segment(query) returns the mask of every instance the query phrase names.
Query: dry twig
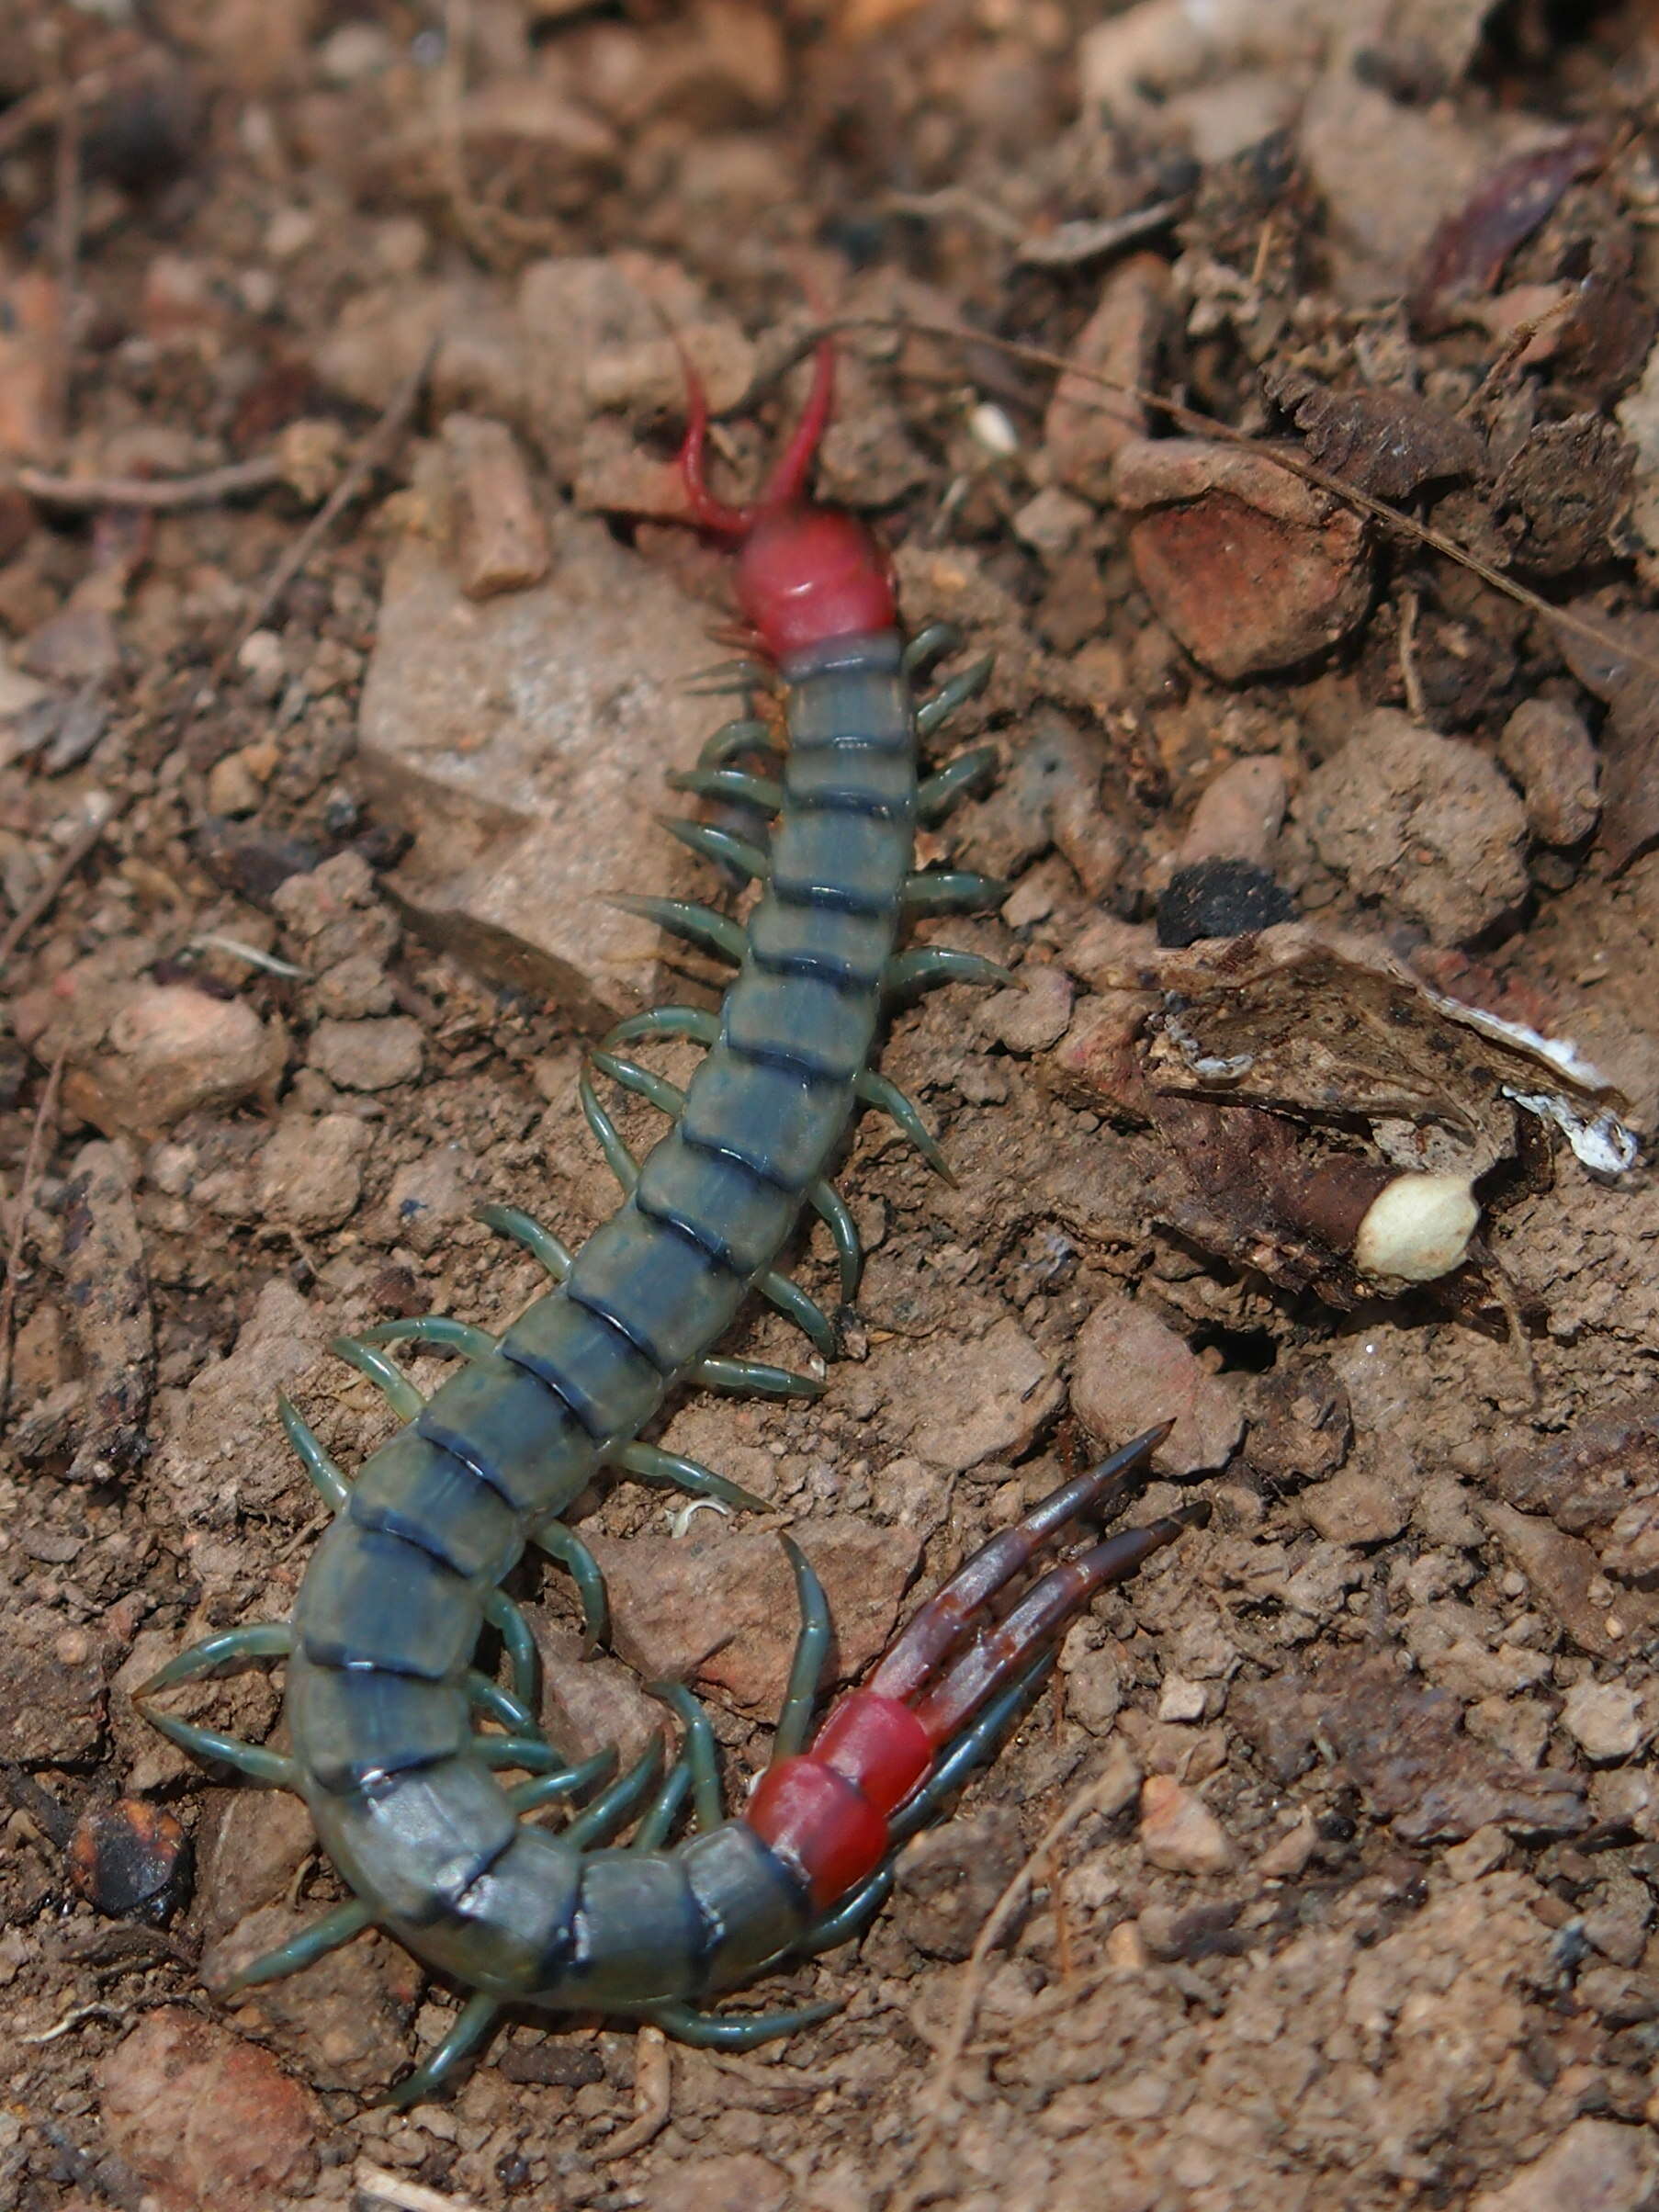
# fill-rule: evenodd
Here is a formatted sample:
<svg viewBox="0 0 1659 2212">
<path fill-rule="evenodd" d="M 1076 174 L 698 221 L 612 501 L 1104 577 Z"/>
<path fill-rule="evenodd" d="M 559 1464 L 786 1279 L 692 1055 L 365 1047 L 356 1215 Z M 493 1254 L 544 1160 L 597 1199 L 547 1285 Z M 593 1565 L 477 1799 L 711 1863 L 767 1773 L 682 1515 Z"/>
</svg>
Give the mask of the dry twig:
<svg viewBox="0 0 1659 2212">
<path fill-rule="evenodd" d="M 211 682 L 218 684 L 248 637 L 261 627 L 294 581 L 301 574 L 340 514 L 355 499 L 372 473 L 390 457 L 412 415 L 425 384 L 436 347 L 434 340 L 393 394 L 382 414 L 367 433 L 329 497 L 275 566 L 254 607 L 214 664 Z"/>
<path fill-rule="evenodd" d="M 263 491 L 282 479 L 281 468 L 276 457 L 268 454 L 177 478 L 62 477 L 27 468 L 18 469 L 15 480 L 19 489 L 41 504 L 70 512 L 124 507 L 165 511 L 216 504 L 231 498 Z"/>
</svg>

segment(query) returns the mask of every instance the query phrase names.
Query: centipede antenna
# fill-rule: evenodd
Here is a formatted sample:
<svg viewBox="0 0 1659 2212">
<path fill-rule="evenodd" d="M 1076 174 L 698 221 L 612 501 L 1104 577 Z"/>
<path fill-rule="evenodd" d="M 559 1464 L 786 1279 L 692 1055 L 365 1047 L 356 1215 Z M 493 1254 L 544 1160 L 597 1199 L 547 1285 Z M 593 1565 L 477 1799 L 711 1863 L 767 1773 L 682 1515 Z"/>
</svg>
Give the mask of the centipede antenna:
<svg viewBox="0 0 1659 2212">
<path fill-rule="evenodd" d="M 813 380 L 802 416 L 766 482 L 756 507 L 762 513 L 791 505 L 801 497 L 807 478 L 833 410 L 836 358 L 833 340 L 825 337 L 816 348 Z"/>
<path fill-rule="evenodd" d="M 912 1698 L 926 1684 L 931 1672 L 965 1639 L 978 1612 L 1022 1570 L 1047 1540 L 1082 1515 L 1109 1513 L 1122 1501 L 1174 1424 L 1166 1422 L 1134 1439 L 1090 1470 L 1056 1489 L 1030 1510 L 1018 1523 L 995 1536 L 976 1552 L 915 1614 L 881 1661 L 866 1687 L 874 1693 L 902 1700 Z"/>
<path fill-rule="evenodd" d="M 686 423 L 678 457 L 679 469 L 692 520 L 701 528 L 734 542 L 739 542 L 752 525 L 753 510 L 732 506 L 717 500 L 708 490 L 705 471 L 709 411 L 705 387 L 682 341 L 676 339 L 686 390 Z"/>
</svg>

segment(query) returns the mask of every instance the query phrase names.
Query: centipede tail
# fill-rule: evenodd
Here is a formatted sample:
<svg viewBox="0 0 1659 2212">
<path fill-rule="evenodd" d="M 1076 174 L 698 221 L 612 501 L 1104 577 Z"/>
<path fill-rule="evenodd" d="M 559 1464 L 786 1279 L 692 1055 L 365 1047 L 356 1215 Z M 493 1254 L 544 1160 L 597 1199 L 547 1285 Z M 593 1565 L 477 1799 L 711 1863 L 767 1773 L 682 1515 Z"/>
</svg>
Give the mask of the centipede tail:
<svg viewBox="0 0 1659 2212">
<path fill-rule="evenodd" d="M 702 476 L 706 410 L 694 382 L 682 466 L 694 523 L 733 543 L 743 630 L 756 655 L 715 676 L 746 701 L 678 787 L 750 808 L 751 834 L 670 821 L 694 852 L 760 886 L 746 923 L 691 900 L 621 899 L 737 968 L 717 1016 L 682 1006 L 629 1017 L 596 1056 L 594 1071 L 669 1116 L 667 1134 L 637 1160 L 591 1078 L 581 1084 L 582 1111 L 624 1192 L 616 1212 L 575 1252 L 527 1213 L 492 1205 L 482 1218 L 539 1261 L 550 1285 L 500 1337 L 445 1315 L 383 1323 L 334 1348 L 380 1389 L 404 1425 L 348 1479 L 286 1401 L 281 1415 L 311 1483 L 335 1516 L 306 1571 L 291 1620 L 220 1633 L 162 1668 L 140 1700 L 225 1665 L 286 1659 L 287 1755 L 154 1711 L 154 1723 L 188 1750 L 300 1793 L 351 1900 L 243 1974 L 247 1986 L 299 1969 L 372 1924 L 472 1992 L 446 2042 L 395 2094 L 401 2103 L 429 2093 L 478 2046 L 506 2003 L 643 2017 L 686 2039 L 739 2048 L 824 2015 L 825 2006 L 765 2015 L 711 2014 L 708 2003 L 766 1968 L 854 1935 L 886 1894 L 893 1852 L 1009 1725 L 1075 1610 L 1199 1517 L 1177 1513 L 1039 1572 L 999 1619 L 987 1613 L 1060 1532 L 1116 1501 L 1158 1439 L 1157 1431 L 1049 1498 L 963 1567 L 898 1637 L 870 1679 L 811 1730 L 829 1619 L 808 1563 L 794 1552 L 803 1625 L 772 1764 L 741 1815 L 724 1816 L 708 1724 L 683 1688 L 662 1689 L 683 1731 L 678 1757 L 571 1762 L 536 1722 L 536 1653 L 525 1622 L 501 1586 L 533 1542 L 571 1574 L 594 1641 L 606 1628 L 604 1578 L 565 1516 L 603 1468 L 740 1507 L 760 1502 L 721 1474 L 645 1440 L 667 1397 L 683 1382 L 812 1396 L 819 1379 L 714 1350 L 754 1292 L 780 1305 L 827 1356 L 837 1324 L 778 1264 L 807 1208 L 830 1226 L 843 1304 L 856 1294 L 861 1254 L 855 1225 L 828 1175 L 859 1103 L 885 1110 L 942 1173 L 944 1160 L 915 1106 L 869 1064 L 891 1001 L 938 983 L 1012 981 L 998 965 L 946 947 L 898 948 L 907 914 L 981 907 L 1001 894 L 989 878 L 914 870 L 915 830 L 986 778 L 983 748 L 920 782 L 917 740 L 985 682 L 981 663 L 920 702 L 913 683 L 950 635 L 900 636 L 886 559 L 860 522 L 800 495 L 832 401 L 833 355 L 822 347 L 806 413 L 759 502 L 739 510 L 713 499 Z M 705 1056 L 683 1092 L 618 1048 L 662 1035 L 693 1039 Z M 457 1364 L 428 1399 L 396 1363 L 401 1343 L 450 1355 Z M 760 684 L 779 689 L 786 745 L 750 709 Z M 476 1668 L 485 1631 L 501 1637 L 512 1687 Z M 531 1818 L 552 1804 L 567 1811 L 562 1828 Z"/>
</svg>

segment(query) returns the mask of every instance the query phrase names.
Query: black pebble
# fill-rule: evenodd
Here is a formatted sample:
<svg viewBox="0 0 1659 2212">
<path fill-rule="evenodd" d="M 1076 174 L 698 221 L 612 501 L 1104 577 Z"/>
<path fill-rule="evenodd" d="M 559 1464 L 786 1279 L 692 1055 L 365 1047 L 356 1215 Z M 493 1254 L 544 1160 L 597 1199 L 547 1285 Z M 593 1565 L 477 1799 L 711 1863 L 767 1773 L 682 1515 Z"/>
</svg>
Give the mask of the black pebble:
<svg viewBox="0 0 1659 2212">
<path fill-rule="evenodd" d="M 1206 860 L 1178 869 L 1157 900 L 1156 934 L 1160 947 L 1185 947 L 1202 939 L 1237 937 L 1297 917 L 1296 902 L 1268 872 L 1246 861 L 1221 858 Z"/>
</svg>

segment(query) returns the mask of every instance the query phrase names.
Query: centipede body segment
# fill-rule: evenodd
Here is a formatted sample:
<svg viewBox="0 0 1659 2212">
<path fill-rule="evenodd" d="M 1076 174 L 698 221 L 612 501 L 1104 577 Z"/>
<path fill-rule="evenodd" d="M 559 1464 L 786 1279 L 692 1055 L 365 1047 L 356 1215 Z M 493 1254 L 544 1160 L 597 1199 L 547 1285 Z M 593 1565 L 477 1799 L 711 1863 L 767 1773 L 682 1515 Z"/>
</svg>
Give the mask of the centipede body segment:
<svg viewBox="0 0 1659 2212">
<path fill-rule="evenodd" d="M 1039 1574 L 997 1620 L 988 1611 L 1050 1540 L 1117 1503 L 1163 1432 L 1141 1438 L 1002 1532 L 913 1618 L 874 1673 L 810 1732 L 830 1624 L 810 1565 L 792 1546 L 803 1625 L 771 1763 L 742 1815 L 725 1817 L 709 1724 L 683 1687 L 662 1689 L 683 1725 L 680 1755 L 665 1770 L 659 1748 L 620 1777 L 612 1759 L 569 1762 L 538 1727 L 532 1639 L 503 1583 L 533 1542 L 570 1571 L 595 1638 L 604 1631 L 604 1580 L 565 1515 L 598 1471 L 609 1468 L 732 1504 L 758 1503 L 720 1475 L 645 1440 L 667 1397 L 685 1381 L 808 1395 L 815 1381 L 713 1350 L 756 1290 L 832 1350 L 832 1323 L 778 1262 L 808 1206 L 830 1223 L 849 1301 L 861 1258 L 851 1215 L 827 1179 L 858 1103 L 882 1105 L 938 1161 L 920 1115 L 869 1064 L 888 999 L 936 982 L 1007 979 L 992 963 L 942 947 L 898 948 L 908 913 L 985 905 L 999 889 L 978 876 L 913 870 L 915 830 L 985 774 L 983 752 L 920 779 L 918 739 L 984 679 L 984 665 L 919 704 L 912 676 L 943 638 L 899 635 L 886 559 L 861 522 L 801 496 L 831 399 L 832 357 L 822 348 L 803 423 L 754 508 L 723 507 L 703 483 L 704 409 L 695 389 L 683 459 L 693 519 L 736 546 L 738 597 L 759 659 L 737 679 L 780 687 L 788 751 L 773 759 L 767 724 L 746 712 L 717 735 L 684 786 L 739 802 L 771 825 L 766 843 L 696 822 L 672 825 L 692 848 L 761 882 L 746 923 L 686 901 L 634 903 L 739 968 L 717 1015 L 671 1006 L 624 1021 L 596 1060 L 602 1073 L 671 1115 L 668 1133 L 637 1163 L 590 1080 L 582 1109 L 625 1192 L 620 1206 L 574 1255 L 527 1214 L 493 1207 L 486 1218 L 536 1256 L 554 1282 L 500 1337 L 447 1317 L 384 1324 L 337 1348 L 380 1385 L 405 1424 L 347 1481 L 290 1406 L 283 1414 L 312 1481 L 336 1514 L 305 1575 L 291 1620 L 219 1634 L 167 1665 L 141 1695 L 253 1657 L 285 1657 L 289 1754 L 244 1744 L 152 1710 L 154 1723 L 186 1747 L 300 1792 L 351 1900 L 243 1976 L 250 1983 L 297 1969 L 373 1923 L 473 1992 L 446 2044 L 395 2093 L 401 2102 L 427 2094 L 476 2045 L 503 2003 L 643 2017 L 691 2040 L 740 2048 L 822 2014 L 731 2014 L 701 2008 L 773 1961 L 810 1955 L 857 1932 L 886 1890 L 893 1854 L 1004 1730 L 1075 1610 L 1199 1517 L 1184 1512 L 1118 1536 Z M 661 1033 L 691 1037 L 707 1049 L 683 1094 L 622 1049 Z M 458 1355 L 459 1370 L 425 1401 L 385 1349 L 401 1339 Z M 475 1668 L 486 1631 L 501 1634 L 511 1686 Z M 567 1810 L 558 1829 L 536 1819 L 548 1804 Z"/>
</svg>

